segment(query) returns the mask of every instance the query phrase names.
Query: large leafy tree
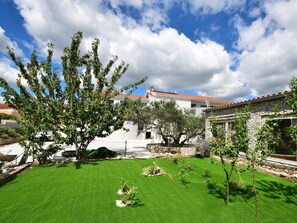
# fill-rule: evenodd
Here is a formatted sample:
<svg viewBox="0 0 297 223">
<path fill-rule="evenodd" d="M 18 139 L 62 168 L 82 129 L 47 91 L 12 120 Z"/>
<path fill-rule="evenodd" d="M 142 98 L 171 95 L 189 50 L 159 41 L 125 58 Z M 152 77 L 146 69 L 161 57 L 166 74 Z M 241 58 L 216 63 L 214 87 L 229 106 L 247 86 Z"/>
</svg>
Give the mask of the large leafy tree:
<svg viewBox="0 0 297 223">
<path fill-rule="evenodd" d="M 35 50 L 32 54 L 30 62 L 25 66 L 21 58 L 17 58 L 14 53 L 13 49 L 8 49 L 9 55 L 20 71 L 19 78 L 16 83 L 16 86 L 10 86 L 5 79 L 0 78 L 0 85 L 4 90 L 3 95 L 6 102 L 9 106 L 18 110 L 21 116 L 20 122 L 26 132 L 27 146 L 31 151 L 39 150 L 44 154 L 43 144 L 45 142 L 35 138 L 36 132 L 44 130 L 52 130 L 54 134 L 55 143 L 65 143 L 71 145 L 75 145 L 77 159 L 83 159 L 86 150 L 90 142 L 96 137 L 106 137 L 114 131 L 122 128 L 125 120 L 130 116 L 131 110 L 131 101 L 127 98 L 121 103 L 113 105 L 110 99 L 119 94 L 128 91 L 127 95 L 131 94 L 139 84 L 143 83 L 146 78 L 144 78 L 138 82 L 118 88 L 116 86 L 128 68 L 128 65 L 123 62 L 117 64 L 117 56 L 113 57 L 105 67 L 101 64 L 98 54 L 99 40 L 95 39 L 92 44 L 92 51 L 85 54 L 81 54 L 79 47 L 82 40 L 82 33 L 79 32 L 73 35 L 71 46 L 65 48 L 62 58 L 62 70 L 53 67 L 52 63 L 53 49 L 53 44 L 48 44 L 48 55 L 46 61 L 39 61 Z M 27 82 L 27 86 L 23 84 Z"/>
<path fill-rule="evenodd" d="M 194 111 L 190 109 L 183 109 L 179 108 L 174 100 L 168 101 L 160 101 L 154 102 L 148 106 L 144 105 L 135 110 L 133 114 L 132 120 L 142 126 L 144 126 L 144 129 L 153 129 L 157 134 L 161 136 L 164 143 L 167 147 L 172 141 L 173 146 L 182 146 L 189 140 L 198 136 L 201 136 L 204 132 L 204 117 L 200 116 L 196 116 Z"/>
</svg>

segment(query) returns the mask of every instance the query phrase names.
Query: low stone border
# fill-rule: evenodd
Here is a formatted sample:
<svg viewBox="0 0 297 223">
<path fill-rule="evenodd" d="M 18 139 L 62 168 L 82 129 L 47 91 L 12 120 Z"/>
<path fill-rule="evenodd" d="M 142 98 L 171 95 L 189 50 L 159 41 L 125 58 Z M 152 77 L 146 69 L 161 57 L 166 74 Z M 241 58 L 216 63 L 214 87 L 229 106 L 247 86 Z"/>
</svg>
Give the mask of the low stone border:
<svg viewBox="0 0 297 223">
<path fill-rule="evenodd" d="M 281 178 L 289 180 L 293 182 L 297 183 L 297 168 L 296 166 L 292 166 L 285 164 L 278 163 L 274 163 L 270 161 L 265 161 L 267 162 L 263 162 L 263 163 L 257 170 L 264 173 Z M 248 164 L 246 160 L 243 156 L 241 156 L 238 161 L 237 164 L 240 165 L 246 165 Z M 217 156 L 212 156 L 214 159 L 219 160 L 219 157 Z"/>
<path fill-rule="evenodd" d="M 0 140 L 0 146 L 5 145 L 16 143 L 20 141 L 21 141 L 22 137 L 14 137 L 16 138 L 1 139 Z"/>
<path fill-rule="evenodd" d="M 286 179 L 294 182 L 297 183 L 297 167 L 289 166 L 285 164 L 273 163 L 269 162 L 265 162 L 260 168 L 259 170 L 262 172 L 278 177 Z"/>
<path fill-rule="evenodd" d="M 196 155 L 197 153 L 196 148 L 195 146 L 179 147 L 163 146 L 160 144 L 147 144 L 147 150 L 152 153 L 159 154 L 169 154 L 167 153 L 175 154 L 179 153 L 178 154 L 183 157 L 191 157 Z"/>
<path fill-rule="evenodd" d="M 31 164 L 27 163 L 19 166 L 18 166 L 13 170 L 7 174 L 5 174 L 5 176 L 1 178 L 0 179 L 0 186 L 4 185 L 5 184 L 11 180 L 17 175 L 31 166 Z"/>
</svg>

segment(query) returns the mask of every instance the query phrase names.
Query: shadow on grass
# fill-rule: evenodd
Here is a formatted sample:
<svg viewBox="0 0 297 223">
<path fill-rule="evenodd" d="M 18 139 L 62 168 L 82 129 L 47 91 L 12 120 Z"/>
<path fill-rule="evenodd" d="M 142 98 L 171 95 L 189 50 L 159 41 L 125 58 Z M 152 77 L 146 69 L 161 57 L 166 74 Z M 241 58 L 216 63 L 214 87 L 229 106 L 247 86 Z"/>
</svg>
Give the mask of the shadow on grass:
<svg viewBox="0 0 297 223">
<path fill-rule="evenodd" d="M 17 177 L 16 175 L 8 176 L 2 176 L 1 174 L 0 179 L 0 188 L 6 184 L 10 182 L 13 183 L 17 183 L 14 181 Z M 13 181 L 15 182 L 12 182 Z"/>
<path fill-rule="evenodd" d="M 297 207 L 297 186 L 288 186 L 278 182 L 262 180 L 262 181 L 257 182 L 258 186 L 258 191 L 263 193 L 263 195 L 267 197 L 275 200 L 276 199 L 285 200 L 283 201 L 289 204 L 295 204 Z"/>
<path fill-rule="evenodd" d="M 132 208 L 143 207 L 144 205 L 141 201 L 140 199 L 136 198 L 133 205 L 131 206 Z"/>
<path fill-rule="evenodd" d="M 239 188 L 236 183 L 232 182 L 230 184 L 230 191 L 229 189 L 230 197 L 230 202 L 232 202 L 236 201 L 236 198 L 239 197 L 243 198 L 246 201 L 252 198 L 254 194 L 252 188 L 253 187 L 249 185 L 242 188 Z M 226 199 L 226 190 L 225 186 L 219 185 L 217 183 L 208 181 L 207 185 L 208 191 L 209 189 L 209 194 L 215 195 L 216 197 L 225 201 Z"/>
<path fill-rule="evenodd" d="M 82 167 L 82 165 L 99 165 L 98 160 L 93 160 L 95 161 L 91 160 L 85 160 L 83 161 L 78 161 L 73 163 L 75 167 L 75 169 L 81 169 Z"/>
</svg>

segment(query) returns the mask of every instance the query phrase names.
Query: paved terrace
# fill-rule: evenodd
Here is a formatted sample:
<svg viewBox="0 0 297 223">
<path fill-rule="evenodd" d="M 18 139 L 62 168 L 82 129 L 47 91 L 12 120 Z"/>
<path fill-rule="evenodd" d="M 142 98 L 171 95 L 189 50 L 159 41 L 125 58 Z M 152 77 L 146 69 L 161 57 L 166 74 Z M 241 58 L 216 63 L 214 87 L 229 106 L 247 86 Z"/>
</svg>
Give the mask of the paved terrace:
<svg viewBox="0 0 297 223">
<path fill-rule="evenodd" d="M 125 144 L 125 140 L 116 140 L 100 139 L 98 138 L 91 142 L 89 146 L 88 145 L 88 149 L 97 149 L 98 147 L 102 147 L 104 146 L 111 150 L 115 151 L 121 154 L 124 154 L 125 150 L 125 146 L 127 149 L 127 156 L 132 156 L 136 158 L 148 158 L 152 155 L 151 154 L 146 148 L 147 144 L 153 142 L 150 140 L 127 140 L 127 144 Z M 17 159 L 15 160 L 13 164 L 15 165 L 19 163 L 23 155 L 24 149 L 17 143 L 13 144 L 1 146 L 0 147 L 0 153 L 4 154 L 13 155 L 17 155 Z M 65 145 L 63 147 L 65 151 L 70 150 L 75 150 L 75 146 L 69 146 Z M 27 161 L 28 162 L 32 162 L 32 157 L 29 157 Z M 48 145 L 52 142 L 47 142 L 46 145 Z M 59 154 L 63 153 L 62 152 L 62 151 L 58 153 Z"/>
<path fill-rule="evenodd" d="M 127 156 L 132 156 L 136 158 L 149 158 L 153 156 L 146 148 L 147 143 L 152 143 L 152 140 L 127 140 L 127 146 L 126 144 L 127 152 Z M 104 146 L 111 150 L 115 151 L 123 155 L 125 151 L 125 140 L 118 140 L 102 139 L 98 138 L 92 141 L 88 147 L 88 149 L 96 149 L 100 147 Z M 18 164 L 23 156 L 23 148 L 19 144 L 15 143 L 10 145 L 0 146 L 0 153 L 5 154 L 13 155 L 17 155 L 17 159 L 14 164 Z M 293 161 L 276 158 L 270 157 L 266 159 L 268 162 L 282 164 L 290 166 L 297 167 L 297 161 Z M 75 146 L 66 146 L 65 144 L 64 149 L 65 151 L 70 150 L 75 150 Z M 29 157 L 27 162 L 32 162 L 32 157 Z M 46 144 L 50 145 L 50 142 Z M 58 153 L 60 155 L 62 151 Z"/>
</svg>

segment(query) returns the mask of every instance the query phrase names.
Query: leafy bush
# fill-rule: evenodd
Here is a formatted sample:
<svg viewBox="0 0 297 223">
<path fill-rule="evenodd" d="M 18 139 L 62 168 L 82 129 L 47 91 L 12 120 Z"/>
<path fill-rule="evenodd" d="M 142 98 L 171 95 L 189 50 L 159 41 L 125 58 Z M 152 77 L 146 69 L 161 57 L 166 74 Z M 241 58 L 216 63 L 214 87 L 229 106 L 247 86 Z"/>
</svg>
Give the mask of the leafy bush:
<svg viewBox="0 0 297 223">
<path fill-rule="evenodd" d="M 118 191 L 118 194 L 122 196 L 122 199 L 120 201 L 121 204 L 118 206 L 123 207 L 127 205 L 132 206 L 134 206 L 139 200 L 140 199 L 136 198 L 136 193 L 138 192 L 138 188 L 133 186 L 131 188 L 128 184 L 128 181 L 122 178 L 121 181 L 121 187 Z"/>
<path fill-rule="evenodd" d="M 11 138 L 8 136 L 10 135 L 4 134 L 6 133 L 1 133 L 0 136 L 0 138 L 5 139 Z"/>
<path fill-rule="evenodd" d="M 169 161 L 173 164 L 177 165 L 179 160 L 178 159 L 177 157 L 169 157 Z"/>
<path fill-rule="evenodd" d="M 55 144 L 52 144 L 50 145 L 45 149 L 36 154 L 37 159 L 40 164 L 44 164 L 48 162 L 48 158 L 62 149 L 63 148 L 59 145 Z"/>
<path fill-rule="evenodd" d="M 206 180 L 208 183 L 211 177 L 210 171 L 209 170 L 205 170 L 203 174 L 202 173 L 202 177 L 206 179 Z"/>
<path fill-rule="evenodd" d="M 142 175 L 147 176 L 157 176 L 161 174 L 162 174 L 163 170 L 154 162 L 153 163 L 151 166 L 145 167 L 142 171 Z"/>
<path fill-rule="evenodd" d="M 122 198 L 122 203 L 126 204 L 127 205 L 134 206 L 138 199 L 136 197 L 136 193 L 138 192 L 138 188 L 133 186 L 125 193 L 123 193 Z"/>
<path fill-rule="evenodd" d="M 115 157 L 119 154 L 115 152 L 108 149 L 109 148 L 103 147 L 99 147 L 99 148 L 95 150 L 96 149 L 86 151 L 86 157 L 89 159 L 96 159 L 113 158 Z"/>
<path fill-rule="evenodd" d="M 6 139 L 9 138 L 13 138 L 20 137 L 21 135 L 21 130 L 14 129 L 8 128 L 6 128 L 0 127 L 0 138 Z"/>
<path fill-rule="evenodd" d="M 15 116 L 10 114 L 0 113 L 0 122 L 2 119 L 9 120 L 14 120 L 17 118 Z"/>
<path fill-rule="evenodd" d="M 197 151 L 199 156 L 203 158 L 204 157 L 209 157 L 210 155 L 210 147 L 208 142 L 205 141 L 198 146 L 196 148 Z"/>
<path fill-rule="evenodd" d="M 127 193 L 130 189 L 130 187 L 128 185 L 128 181 L 122 178 L 121 181 L 121 188 L 119 189 L 120 193 L 125 194 L 123 193 Z"/>
<path fill-rule="evenodd" d="M 180 171 L 180 184 L 184 187 L 190 183 L 188 179 L 187 178 L 188 172 L 192 171 L 193 169 L 191 165 L 183 159 L 181 160 Z"/>
</svg>

